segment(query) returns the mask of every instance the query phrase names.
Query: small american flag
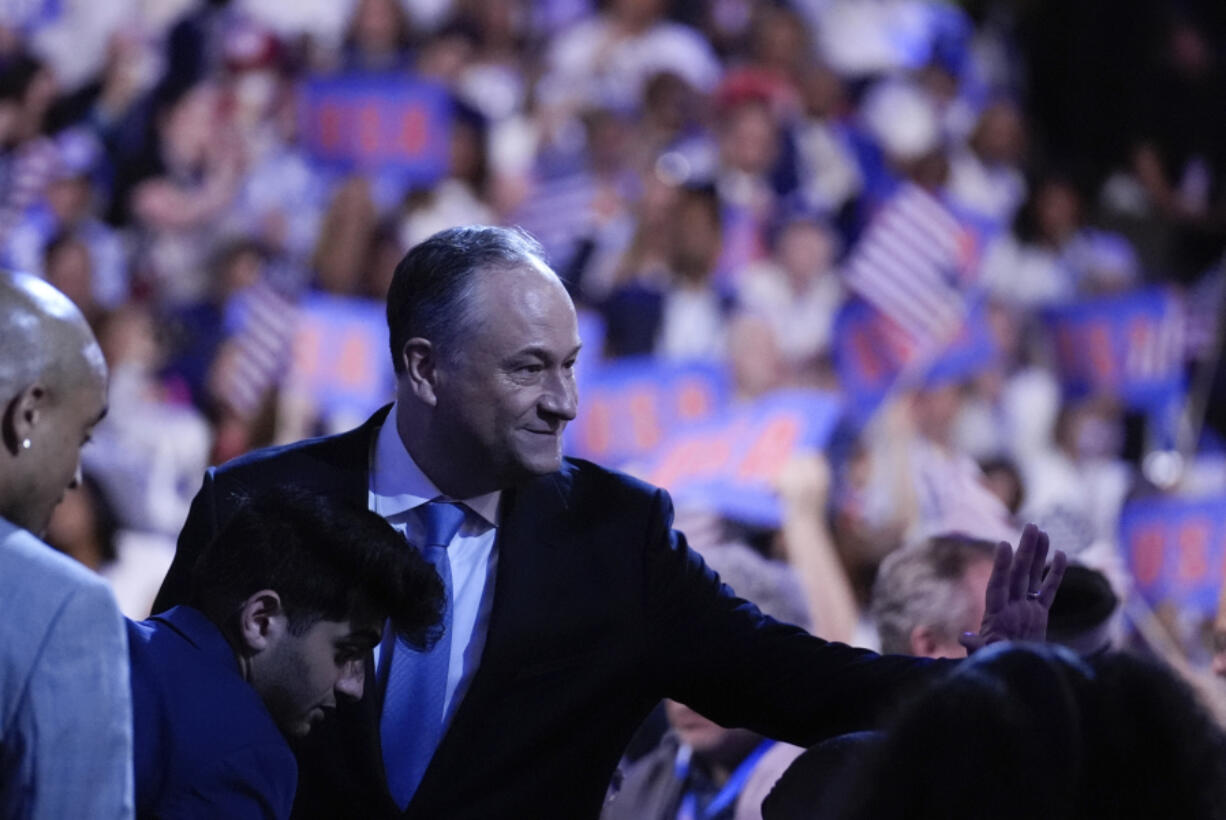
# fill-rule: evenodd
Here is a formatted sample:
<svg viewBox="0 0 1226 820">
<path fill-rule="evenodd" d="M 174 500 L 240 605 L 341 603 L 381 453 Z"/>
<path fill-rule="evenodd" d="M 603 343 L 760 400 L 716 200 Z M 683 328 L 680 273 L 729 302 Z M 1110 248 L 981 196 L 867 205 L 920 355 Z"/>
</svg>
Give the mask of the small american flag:
<svg viewBox="0 0 1226 820">
<path fill-rule="evenodd" d="M 590 230 L 594 217 L 593 205 L 600 181 L 586 169 L 537 182 L 532 195 L 513 214 L 509 224 L 518 225 L 538 239 L 546 253 L 546 257 L 560 270 L 565 268 L 571 257 L 579 240 Z"/>
<path fill-rule="evenodd" d="M 268 394 L 278 383 L 286 368 L 297 315 L 295 302 L 262 279 L 236 296 L 236 331 L 227 341 L 218 355 L 226 358 L 228 366 L 221 368 L 215 386 L 217 397 L 242 418 L 251 418 L 258 412 Z"/>
<path fill-rule="evenodd" d="M 889 319 L 895 326 L 910 361 L 937 352 L 958 331 L 967 310 L 962 288 L 970 282 L 974 244 L 971 234 L 940 200 L 917 185 L 906 181 L 876 214 L 852 252 L 843 275 L 848 286 Z"/>
</svg>

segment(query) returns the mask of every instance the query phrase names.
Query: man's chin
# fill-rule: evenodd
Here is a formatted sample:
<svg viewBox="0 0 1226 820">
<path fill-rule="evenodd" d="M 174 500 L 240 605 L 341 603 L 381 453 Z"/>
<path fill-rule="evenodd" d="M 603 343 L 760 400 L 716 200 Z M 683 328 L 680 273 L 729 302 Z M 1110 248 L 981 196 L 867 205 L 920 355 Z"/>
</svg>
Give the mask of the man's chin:
<svg viewBox="0 0 1226 820">
<path fill-rule="evenodd" d="M 530 479 L 556 472 L 561 468 L 562 460 L 561 448 L 559 444 L 549 451 L 521 453 L 514 467 L 522 479 Z"/>
<path fill-rule="evenodd" d="M 324 712 L 318 710 L 312 710 L 306 716 L 283 727 L 283 732 L 292 739 L 300 739 L 309 735 L 313 727 L 324 719 Z"/>
<path fill-rule="evenodd" d="M 530 478 L 548 475 L 556 472 L 561 469 L 562 459 L 560 454 L 555 457 L 541 458 L 536 459 L 529 463 L 524 465 L 525 471 Z"/>
</svg>

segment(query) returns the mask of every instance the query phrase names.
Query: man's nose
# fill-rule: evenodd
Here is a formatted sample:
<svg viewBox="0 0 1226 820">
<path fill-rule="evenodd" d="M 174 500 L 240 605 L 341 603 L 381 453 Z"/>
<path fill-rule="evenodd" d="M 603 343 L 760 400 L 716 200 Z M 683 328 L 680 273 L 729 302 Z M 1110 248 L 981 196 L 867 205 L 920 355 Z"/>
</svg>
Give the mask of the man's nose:
<svg viewBox="0 0 1226 820">
<path fill-rule="evenodd" d="M 574 419 L 577 413 L 577 391 L 573 378 L 568 374 L 557 374 L 552 378 L 540 400 L 540 408 L 547 414 L 569 421 Z"/>
<path fill-rule="evenodd" d="M 349 661 L 334 689 L 339 693 L 355 700 L 361 699 L 364 689 L 365 666 L 361 660 Z"/>
</svg>

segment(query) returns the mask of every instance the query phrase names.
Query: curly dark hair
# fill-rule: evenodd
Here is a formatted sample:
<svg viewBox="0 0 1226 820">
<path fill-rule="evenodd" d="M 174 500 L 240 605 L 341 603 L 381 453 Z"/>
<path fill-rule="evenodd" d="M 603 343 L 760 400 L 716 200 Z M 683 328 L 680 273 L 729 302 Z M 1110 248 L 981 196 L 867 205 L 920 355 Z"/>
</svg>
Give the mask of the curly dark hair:
<svg viewBox="0 0 1226 820">
<path fill-rule="evenodd" d="M 215 623 L 223 625 L 252 593 L 266 588 L 279 593 L 292 631 L 300 635 L 320 620 L 343 621 L 359 614 L 388 617 L 395 632 L 416 647 L 427 647 L 439 637 L 445 604 L 443 584 L 434 568 L 376 513 L 288 487 L 273 487 L 244 500 L 237 512 L 200 555 L 192 572 L 193 586 L 189 600 Z"/>
</svg>

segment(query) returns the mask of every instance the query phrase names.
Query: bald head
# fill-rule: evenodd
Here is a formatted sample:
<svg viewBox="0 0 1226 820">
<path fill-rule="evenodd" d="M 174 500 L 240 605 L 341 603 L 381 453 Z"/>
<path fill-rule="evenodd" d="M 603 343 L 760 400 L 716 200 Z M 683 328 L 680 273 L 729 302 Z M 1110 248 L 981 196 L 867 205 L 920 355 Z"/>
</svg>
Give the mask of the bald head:
<svg viewBox="0 0 1226 820">
<path fill-rule="evenodd" d="M 0 335 L 4 340 L 3 353 L 0 357 L 0 401 L 9 401 L 19 390 L 37 381 L 54 390 L 76 383 L 82 376 L 105 380 L 105 366 L 100 349 L 82 313 L 65 295 L 41 279 L 25 273 L 0 272 Z"/>
<path fill-rule="evenodd" d="M 79 476 L 79 449 L 105 411 L 106 368 L 102 353 L 83 316 L 67 297 L 46 282 L 27 274 L 0 272 L 0 409 L 0 516 L 38 534 L 44 529 L 64 490 L 75 485 Z"/>
</svg>

